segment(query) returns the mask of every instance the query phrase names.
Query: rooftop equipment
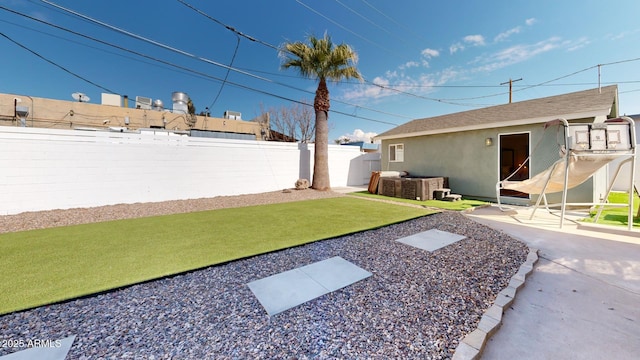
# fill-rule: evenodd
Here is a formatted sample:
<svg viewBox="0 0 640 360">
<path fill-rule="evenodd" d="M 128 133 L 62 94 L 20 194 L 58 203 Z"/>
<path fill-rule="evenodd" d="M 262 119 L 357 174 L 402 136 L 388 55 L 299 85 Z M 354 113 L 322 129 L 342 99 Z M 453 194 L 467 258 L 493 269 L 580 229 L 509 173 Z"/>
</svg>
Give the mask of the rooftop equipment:
<svg viewBox="0 0 640 360">
<path fill-rule="evenodd" d="M 28 116 L 29 112 L 29 108 L 25 106 L 15 106 L 15 110 L 16 114 L 20 119 L 20 123 L 22 127 L 26 127 L 26 117 Z"/>
<path fill-rule="evenodd" d="M 141 109 L 150 110 L 152 106 L 152 99 L 147 97 L 137 96 L 136 97 L 136 108 Z"/>
<path fill-rule="evenodd" d="M 239 112 L 227 110 L 226 112 L 225 110 L 223 117 L 226 119 L 241 120 L 241 113 Z"/>
<path fill-rule="evenodd" d="M 71 95 L 73 99 L 78 101 L 79 102 L 88 102 L 90 101 L 90 97 L 83 93 L 79 92 L 75 92 L 71 94 Z"/>
<path fill-rule="evenodd" d="M 152 105 L 152 109 L 157 111 L 161 111 L 164 109 L 163 104 L 163 102 L 159 99 L 157 99 L 153 101 Z"/>
<path fill-rule="evenodd" d="M 190 100 L 189 95 L 183 92 L 173 92 L 172 94 L 173 110 L 174 113 L 182 113 L 187 114 L 188 112 L 188 103 Z"/>
<path fill-rule="evenodd" d="M 107 105 L 120 107 L 121 105 L 122 99 L 121 101 L 121 96 L 117 94 L 101 93 L 101 104 L 103 105 Z"/>
</svg>

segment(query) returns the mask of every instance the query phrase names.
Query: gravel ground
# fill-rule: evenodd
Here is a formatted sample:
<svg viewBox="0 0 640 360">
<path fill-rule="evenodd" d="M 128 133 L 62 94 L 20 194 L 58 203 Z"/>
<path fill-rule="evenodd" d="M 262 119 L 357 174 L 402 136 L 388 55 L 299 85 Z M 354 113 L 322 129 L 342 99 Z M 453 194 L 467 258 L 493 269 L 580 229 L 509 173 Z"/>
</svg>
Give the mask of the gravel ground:
<svg viewBox="0 0 640 360">
<path fill-rule="evenodd" d="M 272 359 L 276 358 L 361 359 L 431 359 L 450 358 L 462 337 L 475 329 L 482 315 L 526 258 L 528 250 L 524 244 L 504 234 L 474 222 L 460 213 L 443 212 L 402 223 L 262 255 L 71 301 L 0 316 L 0 341 L 54 340 L 77 335 L 67 359 Z M 246 284 L 252 281 L 334 256 L 339 256 L 372 273 L 371 277 L 271 317 L 267 314 Z M 0 226 L 11 224 L 13 230 L 149 215 L 343 195 L 305 190 L 233 197 L 69 210 L 0 217 Z M 431 253 L 399 243 L 393 240 L 433 228 L 465 235 L 466 239 Z M 0 346 L 0 356 L 19 350 Z M 29 221 L 15 220 L 37 214 Z"/>
<path fill-rule="evenodd" d="M 310 189 L 305 190 L 285 189 L 286 190 L 256 194 L 207 198 L 149 203 L 122 204 L 88 208 L 80 208 L 48 211 L 26 212 L 20 214 L 0 216 L 0 233 L 79 224 L 150 216 L 192 212 L 226 208 L 277 203 L 343 196 L 345 194 L 329 191 L 317 191 Z"/>
</svg>

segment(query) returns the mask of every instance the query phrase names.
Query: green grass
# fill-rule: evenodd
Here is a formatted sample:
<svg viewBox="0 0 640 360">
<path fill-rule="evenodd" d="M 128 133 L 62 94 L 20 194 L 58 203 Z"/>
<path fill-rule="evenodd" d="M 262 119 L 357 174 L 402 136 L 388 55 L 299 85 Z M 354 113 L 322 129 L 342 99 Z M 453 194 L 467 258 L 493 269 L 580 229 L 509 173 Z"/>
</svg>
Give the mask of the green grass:
<svg viewBox="0 0 640 360">
<path fill-rule="evenodd" d="M 429 200 L 423 201 L 391 197 L 376 194 L 372 194 L 367 191 L 356 192 L 350 193 L 351 195 L 360 196 L 368 198 L 385 200 L 397 202 L 424 206 L 429 207 L 437 208 L 445 210 L 460 211 L 470 208 L 489 204 L 486 202 L 475 200 L 463 199 L 460 201 L 453 202 L 437 200 Z"/>
<path fill-rule="evenodd" d="M 628 226 L 628 207 L 608 207 L 606 205 L 597 223 L 605 225 Z M 618 204 L 628 204 L 628 198 L 629 194 L 624 192 L 611 192 L 608 199 L 609 203 Z M 640 197 L 636 194 L 634 194 L 634 208 L 633 213 L 634 217 L 633 224 L 634 227 L 640 227 L 640 218 L 636 217 L 638 213 L 638 208 L 640 205 Z M 596 211 L 591 211 L 590 218 L 585 219 L 585 222 L 594 222 Z"/>
<path fill-rule="evenodd" d="M 2 277 L 0 284 L 0 314 L 26 309 L 96 293 L 220 263 L 399 222 L 433 213 L 426 210 L 347 197 L 335 198 L 170 215 L 19 232 L 0 235 L 0 273 Z"/>
</svg>

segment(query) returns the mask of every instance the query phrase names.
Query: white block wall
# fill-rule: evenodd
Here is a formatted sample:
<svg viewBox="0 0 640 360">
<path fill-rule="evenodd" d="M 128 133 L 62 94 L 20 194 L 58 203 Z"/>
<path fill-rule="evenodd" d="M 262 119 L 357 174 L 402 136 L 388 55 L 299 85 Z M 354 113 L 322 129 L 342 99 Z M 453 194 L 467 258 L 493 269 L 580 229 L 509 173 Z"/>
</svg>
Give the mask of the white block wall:
<svg viewBox="0 0 640 360">
<path fill-rule="evenodd" d="M 27 211 L 89 207 L 126 203 L 149 202 L 268 192 L 292 187 L 298 178 L 311 178 L 313 166 L 313 144 L 307 150 L 305 144 L 202 138 L 162 134 L 143 134 L 9 127 L 0 127 L 0 215 L 15 214 Z M 330 174 L 332 187 L 337 187 L 364 184 L 370 173 L 364 174 L 363 156 L 357 147 L 330 145 Z"/>
</svg>

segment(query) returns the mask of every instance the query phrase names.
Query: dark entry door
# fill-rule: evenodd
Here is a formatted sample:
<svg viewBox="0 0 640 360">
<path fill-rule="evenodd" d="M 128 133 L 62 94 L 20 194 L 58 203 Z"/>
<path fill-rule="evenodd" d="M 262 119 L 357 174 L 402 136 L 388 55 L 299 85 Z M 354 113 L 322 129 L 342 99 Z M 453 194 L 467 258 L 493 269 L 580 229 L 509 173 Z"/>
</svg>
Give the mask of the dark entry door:
<svg viewBox="0 0 640 360">
<path fill-rule="evenodd" d="M 519 133 L 517 134 L 510 134 L 500 135 L 500 181 L 510 176 L 509 180 L 514 181 L 521 181 L 530 178 L 530 165 L 527 160 L 529 156 L 529 133 Z M 501 196 L 505 196 L 529 198 L 528 194 L 512 190 L 501 189 Z"/>
</svg>

